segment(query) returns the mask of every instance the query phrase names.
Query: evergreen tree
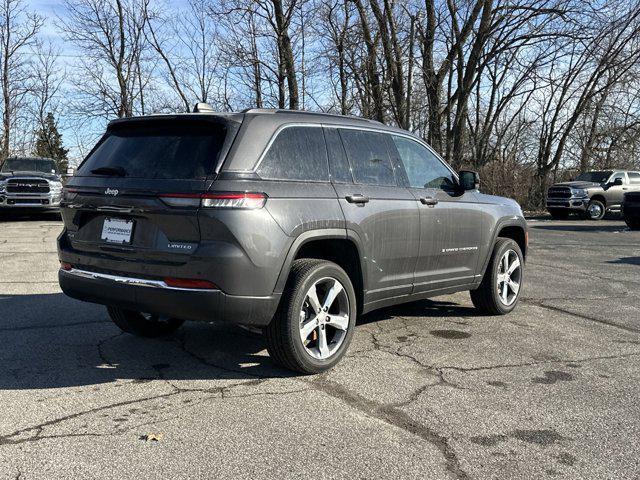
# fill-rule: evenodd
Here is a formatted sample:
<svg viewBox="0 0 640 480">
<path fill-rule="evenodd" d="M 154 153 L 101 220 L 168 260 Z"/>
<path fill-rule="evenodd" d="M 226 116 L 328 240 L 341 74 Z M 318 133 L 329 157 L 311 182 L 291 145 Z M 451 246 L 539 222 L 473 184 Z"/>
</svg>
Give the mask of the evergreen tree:
<svg viewBox="0 0 640 480">
<path fill-rule="evenodd" d="M 36 139 L 34 155 L 40 157 L 51 158 L 55 160 L 58 168 L 61 173 L 66 173 L 68 165 L 68 149 L 64 148 L 60 132 L 58 130 L 53 113 L 48 113 L 45 119 L 44 124 L 40 129 L 36 131 Z"/>
</svg>

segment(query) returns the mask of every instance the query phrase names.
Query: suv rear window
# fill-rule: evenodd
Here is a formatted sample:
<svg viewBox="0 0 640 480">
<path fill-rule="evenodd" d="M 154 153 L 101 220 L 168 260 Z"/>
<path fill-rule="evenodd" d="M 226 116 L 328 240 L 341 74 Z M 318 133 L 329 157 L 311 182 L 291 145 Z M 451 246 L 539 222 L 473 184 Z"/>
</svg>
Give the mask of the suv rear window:
<svg viewBox="0 0 640 480">
<path fill-rule="evenodd" d="M 287 127 L 280 131 L 261 161 L 257 171 L 262 178 L 269 179 L 315 181 L 329 181 L 327 152 L 322 128 L 301 126 L 299 127 Z"/>
<path fill-rule="evenodd" d="M 122 176 L 130 178 L 163 179 L 204 179 L 212 172 L 225 140 L 226 130 L 223 125 L 207 122 L 184 122 L 180 124 L 164 122 L 151 122 L 146 125 L 123 124 L 111 127 L 95 149 L 79 168 L 77 176 L 92 176 L 92 170 L 108 168 L 122 170 Z"/>
</svg>

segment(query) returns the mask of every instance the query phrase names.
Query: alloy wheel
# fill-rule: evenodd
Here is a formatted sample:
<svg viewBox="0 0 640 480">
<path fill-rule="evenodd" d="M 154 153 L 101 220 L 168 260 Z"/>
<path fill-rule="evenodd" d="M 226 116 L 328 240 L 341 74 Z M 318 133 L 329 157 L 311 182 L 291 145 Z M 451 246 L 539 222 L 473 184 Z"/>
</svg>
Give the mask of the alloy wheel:
<svg viewBox="0 0 640 480">
<path fill-rule="evenodd" d="M 299 331 L 303 346 L 308 354 L 319 360 L 325 360 L 331 357 L 337 352 L 344 341 L 350 324 L 350 315 L 349 300 L 343 285 L 336 278 L 326 277 L 318 280 L 312 285 L 306 294 L 300 314 Z"/>
<path fill-rule="evenodd" d="M 497 277 L 497 288 L 500 301 L 506 306 L 512 305 L 518 297 L 522 275 L 522 266 L 518 255 L 514 250 L 510 249 L 505 252 L 500 261 Z"/>
</svg>

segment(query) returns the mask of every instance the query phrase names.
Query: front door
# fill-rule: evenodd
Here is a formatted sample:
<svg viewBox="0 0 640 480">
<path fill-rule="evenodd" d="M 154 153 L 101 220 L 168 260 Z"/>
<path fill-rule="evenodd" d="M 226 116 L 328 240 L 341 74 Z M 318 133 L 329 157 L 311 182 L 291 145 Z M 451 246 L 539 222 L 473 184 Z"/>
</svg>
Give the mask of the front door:
<svg viewBox="0 0 640 480">
<path fill-rule="evenodd" d="M 457 177 L 429 148 L 410 137 L 395 134 L 393 141 L 405 170 L 408 184 L 420 210 L 420 247 L 414 275 L 414 294 L 472 283 L 477 272 L 479 253 L 483 239 L 483 216 L 474 191 L 463 192 L 459 187 Z"/>
<path fill-rule="evenodd" d="M 624 172 L 615 172 L 610 178 L 606 189 L 607 203 L 607 207 L 612 207 L 615 209 L 619 208 L 623 200 L 624 194 L 630 191 L 629 184 L 626 173 Z M 622 185 L 613 185 L 617 178 L 622 181 Z"/>
</svg>

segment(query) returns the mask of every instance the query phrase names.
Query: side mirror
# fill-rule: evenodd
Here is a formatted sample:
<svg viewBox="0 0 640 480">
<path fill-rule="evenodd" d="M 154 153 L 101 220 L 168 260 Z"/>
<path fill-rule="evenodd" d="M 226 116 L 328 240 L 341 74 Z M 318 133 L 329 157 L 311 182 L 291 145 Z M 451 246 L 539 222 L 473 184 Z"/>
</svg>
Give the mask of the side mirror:
<svg viewBox="0 0 640 480">
<path fill-rule="evenodd" d="M 474 190 L 478 190 L 480 185 L 480 181 L 479 174 L 476 172 L 463 170 L 459 172 L 459 180 L 461 188 L 465 191 Z"/>
</svg>

